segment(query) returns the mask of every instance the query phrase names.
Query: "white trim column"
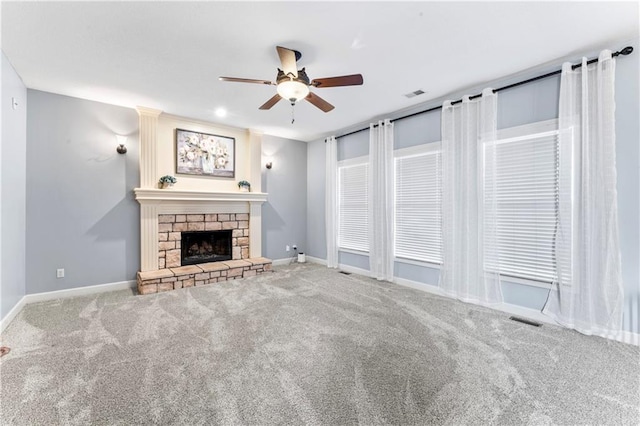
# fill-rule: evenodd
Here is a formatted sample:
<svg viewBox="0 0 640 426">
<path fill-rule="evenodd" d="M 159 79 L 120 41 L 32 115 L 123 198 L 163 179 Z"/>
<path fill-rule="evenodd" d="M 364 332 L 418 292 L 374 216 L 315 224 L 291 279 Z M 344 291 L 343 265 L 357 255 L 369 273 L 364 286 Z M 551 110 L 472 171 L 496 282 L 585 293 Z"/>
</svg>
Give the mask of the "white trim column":
<svg viewBox="0 0 640 426">
<path fill-rule="evenodd" d="M 263 200 L 256 202 L 250 202 L 250 212 L 249 231 L 250 237 L 249 256 L 252 258 L 261 257 L 262 237 L 261 231 L 262 227 L 261 209 Z"/>
<path fill-rule="evenodd" d="M 158 116 L 163 112 L 159 110 L 138 106 L 136 109 L 139 115 L 139 120 L 140 150 L 139 154 L 140 174 L 140 182 L 141 188 L 155 188 L 158 180 L 157 171 L 157 154 L 156 143 L 158 123 Z M 142 270 L 145 270 L 143 266 Z"/>
<path fill-rule="evenodd" d="M 262 169 L 262 147 L 261 149 L 263 133 L 257 130 L 249 129 L 248 133 L 249 137 L 249 164 L 251 189 L 255 192 L 262 192 L 261 184 L 262 178 L 261 179 Z"/>
<path fill-rule="evenodd" d="M 158 260 L 157 245 L 158 247 L 158 206 L 155 204 L 141 203 L 140 213 L 141 217 L 141 272 L 158 270 L 159 265 Z M 152 248 L 156 248 L 155 252 Z"/>
</svg>

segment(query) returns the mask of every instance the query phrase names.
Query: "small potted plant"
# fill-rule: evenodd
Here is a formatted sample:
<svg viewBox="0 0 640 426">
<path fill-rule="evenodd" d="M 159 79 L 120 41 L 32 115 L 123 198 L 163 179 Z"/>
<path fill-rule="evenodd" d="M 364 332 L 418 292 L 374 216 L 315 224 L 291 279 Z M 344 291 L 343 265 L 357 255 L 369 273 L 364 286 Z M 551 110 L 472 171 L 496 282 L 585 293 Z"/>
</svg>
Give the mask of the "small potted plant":
<svg viewBox="0 0 640 426">
<path fill-rule="evenodd" d="M 245 180 L 243 180 L 238 182 L 238 186 L 241 192 L 249 192 L 250 190 L 250 186 L 251 186 L 249 182 Z"/>
<path fill-rule="evenodd" d="M 171 186 L 177 182 L 176 178 L 170 175 L 164 175 L 166 176 L 162 176 L 159 180 L 159 184 L 162 189 L 165 189 Z"/>
</svg>

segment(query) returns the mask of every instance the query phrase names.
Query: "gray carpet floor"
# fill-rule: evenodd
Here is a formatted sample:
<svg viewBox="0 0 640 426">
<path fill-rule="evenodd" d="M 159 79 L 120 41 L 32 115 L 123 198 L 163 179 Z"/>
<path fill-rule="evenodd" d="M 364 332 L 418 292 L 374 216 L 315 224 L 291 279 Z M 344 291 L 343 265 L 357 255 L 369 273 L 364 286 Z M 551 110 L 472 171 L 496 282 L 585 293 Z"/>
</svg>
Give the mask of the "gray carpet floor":
<svg viewBox="0 0 640 426">
<path fill-rule="evenodd" d="M 13 350 L 0 360 L 1 424 L 188 424 L 307 424 L 314 425 L 437 424 L 457 425 L 640 424 L 640 348 L 547 325 L 538 328 L 510 321 L 506 314 L 355 275 L 346 276 L 320 266 L 294 264 L 263 276 L 141 297 L 128 290 L 27 305 L 5 332 L 1 342 Z"/>
</svg>

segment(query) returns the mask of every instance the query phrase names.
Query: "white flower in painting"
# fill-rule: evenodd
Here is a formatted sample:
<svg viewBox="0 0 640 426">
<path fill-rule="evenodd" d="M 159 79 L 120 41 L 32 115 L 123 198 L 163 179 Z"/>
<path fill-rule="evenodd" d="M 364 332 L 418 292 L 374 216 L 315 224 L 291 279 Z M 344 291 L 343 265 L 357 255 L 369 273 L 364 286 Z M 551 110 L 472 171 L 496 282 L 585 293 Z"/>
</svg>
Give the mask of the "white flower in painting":
<svg viewBox="0 0 640 426">
<path fill-rule="evenodd" d="M 183 147 L 182 146 L 179 150 L 179 155 L 182 157 L 184 157 L 186 153 L 186 149 Z"/>
<path fill-rule="evenodd" d="M 217 157 L 216 160 L 216 168 L 224 168 L 227 162 L 227 159 L 224 157 Z"/>
<path fill-rule="evenodd" d="M 193 161 L 195 158 L 195 156 L 194 152 L 190 151 L 188 152 L 187 152 L 186 156 L 189 161 Z"/>
</svg>

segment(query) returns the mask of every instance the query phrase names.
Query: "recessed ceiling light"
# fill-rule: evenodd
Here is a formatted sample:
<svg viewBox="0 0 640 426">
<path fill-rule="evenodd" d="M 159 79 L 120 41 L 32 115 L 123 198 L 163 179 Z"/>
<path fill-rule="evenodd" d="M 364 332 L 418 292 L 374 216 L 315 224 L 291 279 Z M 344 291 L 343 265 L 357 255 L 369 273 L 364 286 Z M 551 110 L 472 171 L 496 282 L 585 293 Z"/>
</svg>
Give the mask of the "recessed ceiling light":
<svg viewBox="0 0 640 426">
<path fill-rule="evenodd" d="M 227 113 L 226 109 L 222 108 L 218 108 L 215 110 L 215 114 L 219 117 L 224 117 L 228 114 Z"/>
</svg>

